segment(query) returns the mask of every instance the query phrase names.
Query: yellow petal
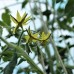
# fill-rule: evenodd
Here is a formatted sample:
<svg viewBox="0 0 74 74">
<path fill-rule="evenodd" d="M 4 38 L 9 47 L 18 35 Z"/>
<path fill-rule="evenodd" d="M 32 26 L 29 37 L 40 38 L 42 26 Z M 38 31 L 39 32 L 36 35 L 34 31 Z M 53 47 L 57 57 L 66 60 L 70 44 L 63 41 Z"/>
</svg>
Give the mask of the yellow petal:
<svg viewBox="0 0 74 74">
<path fill-rule="evenodd" d="M 51 33 L 46 34 L 43 32 L 42 32 L 40 40 L 47 40 L 49 38 L 50 34 Z"/>
<path fill-rule="evenodd" d="M 21 17 L 18 11 L 17 12 L 17 17 L 16 18 L 19 23 L 21 21 Z"/>
<path fill-rule="evenodd" d="M 28 42 L 30 38 L 29 35 L 27 35 L 25 36 L 26 42 L 27 43 Z"/>
<path fill-rule="evenodd" d="M 10 14 L 10 19 L 16 24 L 18 24 L 18 21 L 11 15 Z"/>
<path fill-rule="evenodd" d="M 46 36 L 44 32 L 43 31 L 41 37 L 42 35 L 42 39 L 44 39 Z"/>
<path fill-rule="evenodd" d="M 14 28 L 13 33 L 14 34 L 15 34 L 17 29 L 18 29 L 18 25 Z"/>
<path fill-rule="evenodd" d="M 22 24 L 25 25 L 27 22 L 28 21 L 31 19 L 31 16 L 30 16 L 26 18 L 25 19 Z"/>
<path fill-rule="evenodd" d="M 31 41 L 36 42 L 38 41 L 34 39 Z"/>
<path fill-rule="evenodd" d="M 50 37 L 50 33 L 46 34 L 46 39 L 48 39 Z"/>
<path fill-rule="evenodd" d="M 39 34 L 38 33 L 32 34 L 31 32 L 32 37 L 37 39 Z"/>
<path fill-rule="evenodd" d="M 22 16 L 22 20 L 23 18 L 25 19 L 27 15 L 26 12 L 23 14 L 23 16 Z M 25 17 L 25 18 L 24 18 Z"/>
</svg>

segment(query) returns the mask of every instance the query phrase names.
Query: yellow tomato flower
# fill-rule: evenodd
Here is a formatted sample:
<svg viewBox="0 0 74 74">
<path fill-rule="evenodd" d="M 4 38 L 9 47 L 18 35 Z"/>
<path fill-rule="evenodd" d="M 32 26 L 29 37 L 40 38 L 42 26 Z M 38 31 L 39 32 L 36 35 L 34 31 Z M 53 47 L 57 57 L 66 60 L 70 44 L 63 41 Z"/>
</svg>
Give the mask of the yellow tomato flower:
<svg viewBox="0 0 74 74">
<path fill-rule="evenodd" d="M 41 35 L 38 33 L 33 34 L 30 29 L 30 26 L 27 32 L 28 32 L 28 35 L 25 36 L 26 42 L 26 43 L 30 41 L 31 43 L 31 41 L 35 42 L 38 41 L 45 42 L 49 39 L 50 35 L 50 33 L 46 34 L 45 34 L 43 31 Z"/>
<path fill-rule="evenodd" d="M 36 42 L 38 37 L 38 33 L 33 34 L 31 33 L 32 36 L 30 37 L 29 35 L 25 35 L 26 42 L 27 44 L 30 40 L 31 43 L 31 41 Z"/>
<path fill-rule="evenodd" d="M 23 25 L 26 25 L 28 21 L 29 21 L 31 17 L 29 15 L 27 18 L 27 13 L 25 12 L 22 17 L 20 15 L 18 11 L 17 10 L 17 14 L 15 19 L 11 14 L 10 16 L 11 20 L 16 24 L 16 28 L 15 26 L 13 33 L 15 34 L 16 30 L 20 27 L 23 28 Z"/>
<path fill-rule="evenodd" d="M 50 33 L 46 34 L 45 34 L 43 31 L 39 40 L 43 41 L 47 40 L 50 36 Z"/>
</svg>

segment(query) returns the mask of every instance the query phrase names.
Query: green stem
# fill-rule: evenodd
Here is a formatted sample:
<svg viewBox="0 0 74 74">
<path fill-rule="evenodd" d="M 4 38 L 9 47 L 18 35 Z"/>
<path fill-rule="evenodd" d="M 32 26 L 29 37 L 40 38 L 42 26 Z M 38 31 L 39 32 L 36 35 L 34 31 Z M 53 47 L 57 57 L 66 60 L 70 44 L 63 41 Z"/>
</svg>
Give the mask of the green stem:
<svg viewBox="0 0 74 74">
<path fill-rule="evenodd" d="M 17 43 L 18 47 L 21 41 L 22 36 L 24 32 L 23 29 L 19 37 L 18 44 Z"/>
<path fill-rule="evenodd" d="M 66 74 L 68 74 L 66 69 L 61 58 L 57 49 L 51 36 L 50 37 L 50 42 L 52 43 L 56 56 L 56 58 L 59 62 L 65 73 Z"/>
<path fill-rule="evenodd" d="M 48 61 L 50 68 L 51 73 L 54 74 L 53 65 L 52 57 L 51 57 L 49 49 L 47 45 L 45 47 L 46 54 L 48 55 Z"/>
<path fill-rule="evenodd" d="M 9 46 L 15 49 L 16 49 L 17 52 L 21 54 L 21 56 L 23 56 L 32 67 L 40 74 L 44 74 L 41 70 L 34 62 L 27 54 L 20 46 L 17 46 L 13 44 L 8 42 L 3 38 L 0 36 L 0 39 Z"/>
<path fill-rule="evenodd" d="M 53 74 L 54 74 L 53 63 L 53 61 L 51 57 L 50 51 L 48 46 L 46 44 L 45 49 L 46 53 L 48 56 L 48 60 L 49 58 L 48 62 L 50 67 L 50 72 Z M 45 27 L 48 27 L 49 21 L 49 16 L 46 16 L 47 20 L 46 19 L 46 24 L 47 26 Z M 46 0 L 46 10 L 48 10 L 48 0 Z M 53 26 L 53 25 L 52 24 L 52 26 Z"/>
<path fill-rule="evenodd" d="M 50 41 L 53 46 L 55 54 L 56 54 L 56 58 L 57 60 L 60 64 L 63 69 L 65 74 L 68 74 L 67 69 L 66 71 L 65 65 L 64 65 L 62 60 L 57 49 L 53 40 L 51 36 L 50 37 Z M 55 14 L 56 16 L 55 4 L 56 4 L 56 0 L 53 0 L 53 5 L 52 3 L 54 10 L 54 23 L 56 21 Z"/>
<path fill-rule="evenodd" d="M 38 44 L 37 43 L 37 47 L 39 55 L 38 56 L 40 59 L 44 72 L 44 74 L 47 74 L 45 70 L 45 66 L 44 61 L 43 53 Z"/>
</svg>

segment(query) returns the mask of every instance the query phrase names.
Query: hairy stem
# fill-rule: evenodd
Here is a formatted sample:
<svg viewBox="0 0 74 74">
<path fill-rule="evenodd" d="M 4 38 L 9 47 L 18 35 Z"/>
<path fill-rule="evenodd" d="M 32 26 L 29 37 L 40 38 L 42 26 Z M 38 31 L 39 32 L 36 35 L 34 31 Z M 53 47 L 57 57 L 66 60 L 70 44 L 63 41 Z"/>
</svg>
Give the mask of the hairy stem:
<svg viewBox="0 0 74 74">
<path fill-rule="evenodd" d="M 0 36 L 0 39 L 10 47 L 14 48 L 14 50 L 15 48 L 17 52 L 21 54 L 21 56 L 23 56 L 32 67 L 33 68 L 39 73 L 37 74 L 44 74 L 41 70 L 34 62 L 27 54 L 28 53 L 24 52 L 24 50 L 19 46 L 17 46 L 13 44 L 8 42 L 3 38 Z"/>
</svg>

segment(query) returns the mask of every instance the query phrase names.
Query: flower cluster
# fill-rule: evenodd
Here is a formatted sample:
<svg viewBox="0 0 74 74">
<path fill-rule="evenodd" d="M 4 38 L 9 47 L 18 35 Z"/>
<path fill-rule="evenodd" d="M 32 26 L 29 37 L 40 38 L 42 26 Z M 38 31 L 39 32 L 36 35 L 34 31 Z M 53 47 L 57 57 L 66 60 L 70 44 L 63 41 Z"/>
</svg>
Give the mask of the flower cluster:
<svg viewBox="0 0 74 74">
<path fill-rule="evenodd" d="M 27 43 L 31 41 L 34 42 L 40 41 L 41 42 L 48 41 L 49 37 L 50 37 L 50 33 L 46 34 L 43 32 L 41 33 L 43 34 L 38 33 L 34 33 L 34 34 L 31 32 L 30 27 L 27 32 L 28 32 L 28 35 L 25 36 L 26 42 Z"/>
<path fill-rule="evenodd" d="M 50 33 L 46 34 L 43 32 L 41 34 L 39 33 L 32 33 L 32 31 L 30 30 L 30 26 L 28 30 L 26 30 L 28 34 L 29 35 L 25 35 L 25 37 L 24 37 L 26 41 L 26 43 L 31 42 L 37 42 L 38 41 L 43 42 L 48 41 L 49 37 L 50 37 Z M 11 19 L 16 25 L 16 26 L 13 31 L 14 35 L 19 27 L 23 28 L 23 26 L 27 24 L 27 23 L 30 19 L 32 17 L 28 16 L 28 18 L 26 13 L 24 13 L 22 17 L 20 15 L 18 11 L 17 10 L 17 14 L 15 19 L 12 15 L 10 15 Z"/>
</svg>

